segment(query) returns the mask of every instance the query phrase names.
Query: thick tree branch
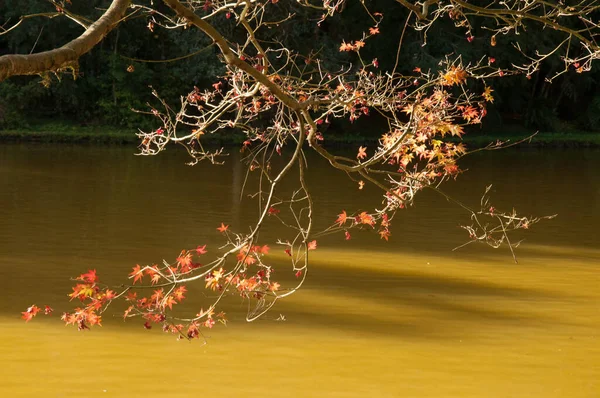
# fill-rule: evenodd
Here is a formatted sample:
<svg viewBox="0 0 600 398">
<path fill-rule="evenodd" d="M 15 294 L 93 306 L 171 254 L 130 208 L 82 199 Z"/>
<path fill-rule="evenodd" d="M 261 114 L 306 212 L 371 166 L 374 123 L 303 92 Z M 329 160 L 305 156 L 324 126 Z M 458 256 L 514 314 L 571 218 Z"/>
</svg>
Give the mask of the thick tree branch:
<svg viewBox="0 0 600 398">
<path fill-rule="evenodd" d="M 106 36 L 113 28 L 117 26 L 129 5 L 132 0 L 114 0 L 106 12 L 79 37 L 59 48 L 48 51 L 27 55 L 13 54 L 5 55 L 0 57 L 0 82 L 12 76 L 38 74 L 49 71 L 56 71 L 69 66 L 74 66 L 82 55 L 88 52 Z"/>
</svg>

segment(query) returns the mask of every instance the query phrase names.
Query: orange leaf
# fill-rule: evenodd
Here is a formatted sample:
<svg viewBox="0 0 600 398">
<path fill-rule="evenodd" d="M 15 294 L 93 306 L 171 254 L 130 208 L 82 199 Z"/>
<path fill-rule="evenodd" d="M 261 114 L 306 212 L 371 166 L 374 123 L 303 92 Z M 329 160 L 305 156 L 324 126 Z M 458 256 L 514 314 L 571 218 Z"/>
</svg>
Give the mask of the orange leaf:
<svg viewBox="0 0 600 398">
<path fill-rule="evenodd" d="M 345 51 L 354 51 L 355 49 L 355 48 L 352 44 L 348 43 L 345 43 L 344 40 L 340 46 L 339 50 L 340 52 Z"/>
<path fill-rule="evenodd" d="M 134 281 L 133 284 L 135 284 L 138 280 L 141 281 L 143 274 L 141 270 L 141 268 L 139 264 L 137 264 L 135 265 L 137 266 L 133 267 L 133 271 L 129 274 L 129 278 L 134 277 Z"/>
<path fill-rule="evenodd" d="M 348 216 L 347 218 L 347 214 L 345 210 L 343 210 L 343 212 L 338 215 L 338 217 L 335 222 L 341 227 L 342 225 L 346 223 Z"/>
<path fill-rule="evenodd" d="M 372 35 L 379 34 L 380 32 L 379 28 L 377 27 L 370 27 L 369 29 L 369 33 Z"/>
<path fill-rule="evenodd" d="M 357 158 L 362 160 L 363 159 L 367 157 L 366 151 L 367 147 L 360 146 L 359 149 L 357 156 Z"/>
<path fill-rule="evenodd" d="M 317 242 L 318 241 L 314 240 L 312 241 L 307 243 L 308 250 L 316 250 L 317 248 Z"/>
<path fill-rule="evenodd" d="M 359 223 L 368 225 L 372 226 L 376 223 L 375 222 L 372 216 L 365 212 L 361 212 L 357 218 L 357 222 Z"/>
<path fill-rule="evenodd" d="M 225 225 L 222 223 L 221 222 L 221 226 L 217 228 L 218 231 L 222 233 L 223 233 L 228 230 L 229 226 L 230 225 Z"/>
<path fill-rule="evenodd" d="M 180 302 L 185 298 L 184 294 L 187 292 L 187 288 L 184 286 L 179 286 L 178 288 L 174 290 L 173 295 L 173 296 L 176 300 Z"/>
<path fill-rule="evenodd" d="M 24 312 L 22 312 L 22 314 L 21 318 L 28 322 L 34 317 L 35 317 L 40 310 L 39 306 L 38 308 L 35 304 L 31 306 Z"/>
</svg>

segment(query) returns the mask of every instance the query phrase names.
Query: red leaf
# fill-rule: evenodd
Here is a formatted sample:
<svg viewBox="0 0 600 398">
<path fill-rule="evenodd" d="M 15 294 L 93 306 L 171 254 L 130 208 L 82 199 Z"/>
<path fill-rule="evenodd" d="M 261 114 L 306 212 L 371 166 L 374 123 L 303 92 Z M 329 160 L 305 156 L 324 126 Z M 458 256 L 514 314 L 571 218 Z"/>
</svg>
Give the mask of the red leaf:
<svg viewBox="0 0 600 398">
<path fill-rule="evenodd" d="M 22 312 L 22 314 L 21 318 L 28 322 L 34 317 L 35 317 L 40 310 L 39 306 L 38 308 L 35 304 L 31 306 L 24 312 Z"/>
<path fill-rule="evenodd" d="M 95 270 L 90 270 L 86 273 L 81 275 L 77 278 L 75 279 L 84 281 L 90 284 L 92 284 L 96 283 L 98 279 L 96 274 L 96 270 L 94 269 Z"/>
<path fill-rule="evenodd" d="M 281 212 L 280 211 L 280 210 L 275 208 L 271 206 L 268 210 L 268 215 L 275 215 Z"/>
<path fill-rule="evenodd" d="M 317 248 L 317 242 L 318 241 L 314 240 L 310 242 L 308 242 L 307 246 L 308 250 L 316 250 Z"/>
<path fill-rule="evenodd" d="M 197 256 L 198 255 L 206 254 L 207 253 L 206 246 L 207 245 L 202 245 L 204 246 L 198 246 L 196 249 Z"/>
</svg>

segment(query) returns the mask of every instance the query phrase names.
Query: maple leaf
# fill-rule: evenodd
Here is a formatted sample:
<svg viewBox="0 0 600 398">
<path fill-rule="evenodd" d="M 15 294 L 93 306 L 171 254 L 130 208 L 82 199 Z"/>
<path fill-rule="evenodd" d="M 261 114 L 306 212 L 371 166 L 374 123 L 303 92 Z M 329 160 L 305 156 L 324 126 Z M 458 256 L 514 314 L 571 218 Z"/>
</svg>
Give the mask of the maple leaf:
<svg viewBox="0 0 600 398">
<path fill-rule="evenodd" d="M 276 208 L 271 206 L 268 210 L 268 215 L 275 215 L 281 212 L 280 211 L 280 210 Z"/>
<path fill-rule="evenodd" d="M 379 234 L 381 238 L 386 240 L 387 242 L 389 239 L 389 237 L 391 234 L 387 228 L 386 228 L 379 231 Z"/>
<path fill-rule="evenodd" d="M 375 223 L 375 221 L 373 217 L 366 212 L 361 212 L 358 217 L 356 217 L 358 223 L 373 226 Z"/>
<path fill-rule="evenodd" d="M 369 32 L 371 35 L 375 35 L 380 33 L 380 31 L 378 27 L 371 27 L 369 28 Z"/>
<path fill-rule="evenodd" d="M 136 264 L 135 268 L 134 266 L 132 272 L 128 274 L 130 278 L 134 278 L 133 284 L 134 284 L 138 281 L 141 281 L 143 277 L 143 274 L 141 270 L 141 266 L 138 264 Z"/>
<path fill-rule="evenodd" d="M 362 160 L 363 159 L 367 157 L 366 151 L 367 147 L 360 146 L 359 149 L 357 156 L 357 158 Z"/>
<path fill-rule="evenodd" d="M 199 255 L 205 254 L 207 253 L 206 246 L 206 245 L 201 246 L 197 245 L 199 246 L 195 249 L 198 256 Z"/>
<path fill-rule="evenodd" d="M 261 246 L 259 250 L 261 254 L 266 255 L 267 255 L 270 249 L 271 248 L 267 245 Z"/>
<path fill-rule="evenodd" d="M 86 320 L 91 326 L 97 325 L 101 326 L 101 316 L 97 315 L 94 311 L 90 311 L 86 313 Z"/>
<path fill-rule="evenodd" d="M 177 304 L 177 302 L 174 298 L 174 297 L 170 295 L 166 297 L 162 304 L 163 308 L 170 307 L 168 308 L 172 310 L 172 308 L 173 304 Z"/>
<path fill-rule="evenodd" d="M 225 225 L 222 223 L 221 222 L 221 226 L 217 228 L 218 231 L 222 233 L 226 232 L 228 230 L 229 226 L 230 225 Z"/>
<path fill-rule="evenodd" d="M 53 311 L 53 310 L 50 306 L 46 305 L 45 304 L 44 314 L 46 315 L 50 315 Z"/>
<path fill-rule="evenodd" d="M 181 272 L 184 273 L 188 272 L 191 268 L 193 262 L 192 259 L 192 255 L 191 253 L 184 250 L 183 250 L 177 258 L 176 260 L 178 265 L 181 269 Z"/>
<path fill-rule="evenodd" d="M 339 50 L 340 52 L 345 51 L 354 51 L 355 49 L 355 47 L 350 43 L 345 43 L 344 40 L 340 46 Z"/>
<path fill-rule="evenodd" d="M 493 103 L 494 102 L 494 98 L 491 93 L 493 91 L 495 91 L 489 87 L 485 87 L 483 94 L 484 99 L 489 102 Z"/>
<path fill-rule="evenodd" d="M 76 286 L 72 288 L 73 292 L 67 296 L 71 297 L 71 299 L 78 298 L 82 301 L 84 301 L 87 297 L 91 297 L 94 293 L 94 291 L 90 285 L 84 284 L 77 284 Z"/>
<path fill-rule="evenodd" d="M 345 240 L 350 240 L 351 238 L 351 236 L 349 232 L 347 231 L 345 231 Z"/>
<path fill-rule="evenodd" d="M 184 294 L 187 292 L 187 288 L 186 287 L 182 285 L 175 289 L 173 293 L 173 297 L 178 301 L 180 302 L 185 298 Z"/>
<path fill-rule="evenodd" d="M 348 219 L 347 214 L 345 210 L 343 210 L 342 213 L 339 214 L 338 217 L 335 222 L 341 227 L 342 225 L 346 223 L 347 219 Z"/>
<path fill-rule="evenodd" d="M 359 188 L 359 190 L 362 190 L 363 189 L 365 184 L 363 180 L 361 180 L 358 182 Z"/>
<path fill-rule="evenodd" d="M 280 286 L 280 284 L 276 282 L 275 282 L 271 284 L 269 288 L 270 291 L 274 292 L 278 290 Z"/>
<path fill-rule="evenodd" d="M 462 117 L 468 121 L 469 122 L 476 120 L 479 116 L 477 109 L 472 106 L 466 106 L 462 111 Z"/>
<path fill-rule="evenodd" d="M 354 46 L 356 50 L 359 50 L 365 46 L 365 42 L 361 40 L 359 40 L 354 42 Z"/>
<path fill-rule="evenodd" d="M 164 295 L 164 289 L 162 288 L 155 290 L 151 297 L 150 296 L 151 301 L 157 303 L 163 299 Z M 138 304 L 140 304 L 140 300 L 138 300 Z"/>
<path fill-rule="evenodd" d="M 22 312 L 22 314 L 21 318 L 28 322 L 34 317 L 35 317 L 40 310 L 39 306 L 38 308 L 35 304 L 31 306 L 24 312 Z"/>
<path fill-rule="evenodd" d="M 463 84 L 466 80 L 469 74 L 464 70 L 458 67 L 452 67 L 446 73 L 442 75 L 442 81 L 441 85 L 448 86 Z"/>
<path fill-rule="evenodd" d="M 76 278 L 77 280 L 81 280 L 86 282 L 92 284 L 96 283 L 98 279 L 96 274 L 96 270 L 95 269 L 93 270 L 89 270 L 87 273 L 83 274 Z"/>
<path fill-rule="evenodd" d="M 308 250 L 316 250 L 317 248 L 317 241 L 315 240 L 312 241 L 307 243 L 307 246 Z"/>
</svg>

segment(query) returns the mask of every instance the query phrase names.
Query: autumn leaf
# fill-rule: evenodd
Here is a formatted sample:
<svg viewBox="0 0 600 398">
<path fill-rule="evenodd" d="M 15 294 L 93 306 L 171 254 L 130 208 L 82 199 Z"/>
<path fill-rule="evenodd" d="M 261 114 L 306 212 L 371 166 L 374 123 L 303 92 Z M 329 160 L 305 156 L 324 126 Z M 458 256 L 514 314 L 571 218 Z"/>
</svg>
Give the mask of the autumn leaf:
<svg viewBox="0 0 600 398">
<path fill-rule="evenodd" d="M 276 215 L 281 212 L 280 211 L 280 210 L 272 206 L 268 208 L 267 214 L 270 215 Z"/>
<path fill-rule="evenodd" d="M 380 31 L 378 27 L 371 27 L 369 28 L 369 32 L 371 35 L 375 35 L 380 33 Z"/>
<path fill-rule="evenodd" d="M 484 99 L 488 102 L 494 103 L 494 98 L 491 93 L 494 91 L 494 90 L 489 87 L 485 87 L 483 94 Z"/>
<path fill-rule="evenodd" d="M 477 109 L 472 106 L 468 106 L 463 108 L 462 113 L 462 117 L 468 121 L 469 122 L 475 120 L 479 117 L 479 113 Z"/>
<path fill-rule="evenodd" d="M 278 290 L 280 286 L 280 284 L 276 282 L 275 282 L 271 284 L 269 288 L 270 291 L 274 292 Z"/>
<path fill-rule="evenodd" d="M 339 50 L 340 52 L 347 51 L 354 51 L 355 49 L 355 47 L 350 43 L 345 43 L 344 40 L 340 46 Z"/>
<path fill-rule="evenodd" d="M 22 312 L 22 314 L 21 318 L 28 322 L 34 317 L 35 317 L 40 310 L 39 306 L 38 308 L 35 304 L 31 306 L 24 312 Z"/>
<path fill-rule="evenodd" d="M 92 296 L 94 294 L 94 290 L 93 289 L 90 285 L 86 284 L 77 284 L 76 286 L 72 288 L 73 292 L 72 293 L 68 295 L 73 300 L 74 298 L 78 298 L 82 301 L 83 301 L 87 298 Z"/>
<path fill-rule="evenodd" d="M 338 217 L 335 222 L 341 227 L 341 226 L 345 224 L 348 218 L 345 210 L 343 210 L 342 213 L 339 214 Z"/>
<path fill-rule="evenodd" d="M 229 226 L 230 225 L 225 225 L 222 223 L 221 222 L 221 226 L 217 228 L 218 231 L 222 233 L 226 232 L 228 230 Z"/>
<path fill-rule="evenodd" d="M 351 238 L 351 234 L 347 231 L 345 231 L 345 240 L 350 240 Z"/>
<path fill-rule="evenodd" d="M 358 223 L 373 226 L 375 223 L 375 221 L 373 217 L 366 212 L 362 212 L 356 218 Z"/>
<path fill-rule="evenodd" d="M 365 184 L 363 180 L 361 180 L 358 182 L 359 188 L 359 190 L 362 190 L 363 189 Z"/>
<path fill-rule="evenodd" d="M 184 286 L 180 286 L 173 291 L 173 296 L 176 300 L 180 302 L 185 298 L 184 294 L 187 292 L 187 288 Z"/>
<path fill-rule="evenodd" d="M 446 73 L 442 75 L 442 85 L 449 86 L 463 84 L 466 80 L 469 74 L 464 70 L 458 67 L 452 67 Z"/>
<path fill-rule="evenodd" d="M 128 274 L 130 278 L 134 278 L 133 284 L 134 284 L 138 281 L 141 281 L 143 277 L 143 272 L 142 274 L 141 268 L 139 264 L 136 264 L 135 268 L 134 266 L 132 272 Z"/>
<path fill-rule="evenodd" d="M 174 297 L 170 295 L 166 297 L 162 304 L 163 309 L 164 308 L 169 307 L 170 310 L 172 310 L 172 308 L 173 304 L 177 304 L 177 302 L 174 298 Z"/>
<path fill-rule="evenodd" d="M 307 243 L 307 246 L 308 250 L 316 250 L 317 248 L 317 241 L 315 240 L 312 241 Z"/>
<path fill-rule="evenodd" d="M 181 273 L 185 273 L 189 271 L 193 261 L 192 260 L 192 255 L 191 253 L 186 251 L 187 250 L 183 250 L 177 258 L 176 260 L 179 267 L 181 267 Z"/>
<path fill-rule="evenodd" d="M 365 46 L 365 42 L 361 40 L 359 40 L 354 42 L 354 46 L 357 51 L 364 47 Z"/>
<path fill-rule="evenodd" d="M 96 283 L 98 279 L 96 274 L 96 270 L 95 269 L 93 270 L 89 270 L 86 274 L 82 274 L 75 279 L 80 280 L 87 282 L 87 283 L 92 284 Z"/>
<path fill-rule="evenodd" d="M 387 228 L 386 228 L 379 231 L 379 236 L 380 234 L 381 239 L 385 239 L 387 242 L 389 239 L 389 237 L 391 234 Z"/>
<path fill-rule="evenodd" d="M 194 250 L 196 250 L 197 255 L 202 255 L 207 253 L 206 246 L 207 245 L 200 246 L 199 244 L 198 247 Z"/>
<path fill-rule="evenodd" d="M 367 147 L 360 146 L 359 149 L 357 156 L 357 158 L 362 160 L 363 159 L 367 157 L 366 151 Z"/>
</svg>

